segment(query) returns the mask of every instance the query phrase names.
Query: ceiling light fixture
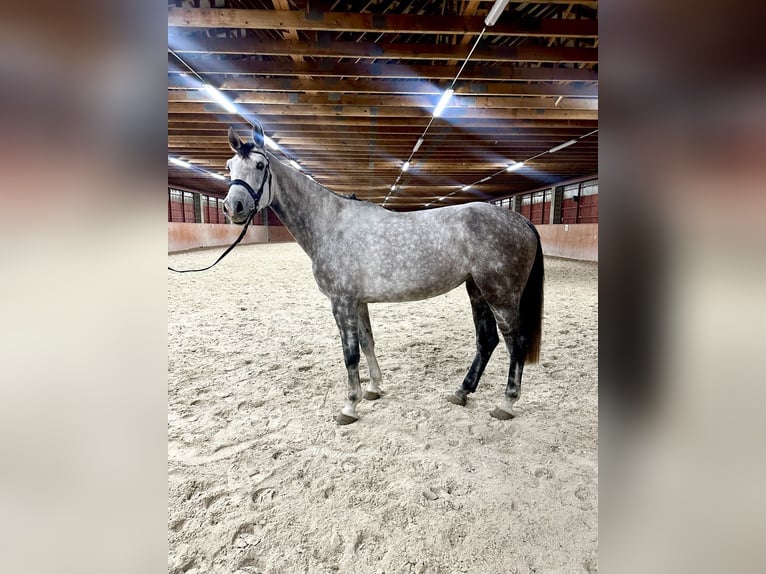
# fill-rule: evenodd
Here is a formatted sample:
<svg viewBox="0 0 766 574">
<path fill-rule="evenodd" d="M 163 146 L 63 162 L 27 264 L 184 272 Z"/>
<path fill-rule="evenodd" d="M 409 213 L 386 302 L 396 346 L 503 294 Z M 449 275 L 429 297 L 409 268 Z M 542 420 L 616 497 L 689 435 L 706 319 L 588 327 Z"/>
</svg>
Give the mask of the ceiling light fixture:
<svg viewBox="0 0 766 574">
<path fill-rule="evenodd" d="M 563 95 L 560 95 L 555 101 L 554 106 L 557 107 L 562 100 L 563 99 Z"/>
<path fill-rule="evenodd" d="M 406 172 L 408 171 L 410 166 L 410 162 L 406 160 L 402 166 L 402 172 Z"/>
<path fill-rule="evenodd" d="M 212 98 L 228 111 L 231 113 L 238 113 L 233 103 L 227 98 L 219 91 L 210 84 L 205 84 L 204 88 Z"/>
<path fill-rule="evenodd" d="M 181 167 L 188 168 L 192 168 L 193 166 L 189 163 L 180 159 L 172 157 L 169 158 L 169 159 L 171 163 L 172 163 Z"/>
<path fill-rule="evenodd" d="M 513 163 L 509 165 L 506 169 L 507 172 L 511 172 L 516 171 L 520 169 L 525 166 L 524 162 L 513 162 Z"/>
<path fill-rule="evenodd" d="M 199 80 L 203 90 L 207 92 L 213 99 L 231 113 L 237 114 L 249 123 L 253 123 L 239 111 L 232 102 L 218 90 L 208 83 L 172 49 L 168 46 L 168 52 L 192 74 Z M 264 141 L 266 146 L 275 151 L 280 151 L 288 160 L 291 166 L 303 172 L 312 179 L 311 175 L 306 173 L 300 165 L 296 161 L 292 159 L 268 136 L 264 135 Z M 175 164 L 183 167 L 195 169 L 211 175 L 216 175 L 181 160 L 174 158 L 168 158 Z M 184 71 L 182 75 L 187 74 Z"/>
<path fill-rule="evenodd" d="M 548 149 L 548 153 L 553 153 L 576 143 L 578 139 L 572 139 L 564 143 L 554 147 L 549 150 Z"/>
<path fill-rule="evenodd" d="M 423 143 L 423 137 L 420 137 L 417 141 L 413 150 L 412 154 L 414 155 L 419 149 Z"/>
<path fill-rule="evenodd" d="M 440 117 L 449 101 L 454 93 L 453 89 L 449 87 L 442 95 L 436 107 L 433 112 L 433 117 Z"/>
<path fill-rule="evenodd" d="M 509 1 L 510 0 L 496 0 L 494 4 L 487 15 L 484 22 L 486 26 L 493 26 L 496 22 L 501 14 L 504 10 Z"/>
<path fill-rule="evenodd" d="M 467 191 L 471 189 L 471 185 L 466 185 L 461 188 L 461 191 Z"/>
</svg>

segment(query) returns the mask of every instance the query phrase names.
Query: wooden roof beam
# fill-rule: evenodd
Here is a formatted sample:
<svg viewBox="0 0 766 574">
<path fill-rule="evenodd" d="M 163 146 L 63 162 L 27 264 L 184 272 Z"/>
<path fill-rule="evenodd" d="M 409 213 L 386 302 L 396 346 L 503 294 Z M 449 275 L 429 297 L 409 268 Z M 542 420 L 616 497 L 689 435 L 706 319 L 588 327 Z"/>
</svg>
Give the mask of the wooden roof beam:
<svg viewBox="0 0 766 574">
<path fill-rule="evenodd" d="M 231 99 L 236 104 L 287 105 L 338 106 L 353 106 L 415 108 L 432 110 L 438 101 L 437 97 L 411 95 L 347 94 L 322 94 L 245 92 Z M 475 108 L 493 109 L 498 108 L 551 109 L 583 109 L 594 110 L 598 109 L 598 98 L 577 98 L 569 97 L 562 99 L 557 106 L 555 98 L 542 96 L 481 96 L 456 94 L 449 102 L 448 109 Z M 190 102 L 212 104 L 216 102 L 207 92 L 199 90 L 170 90 L 168 94 L 168 102 Z"/>
<path fill-rule="evenodd" d="M 414 14 L 376 14 L 368 13 L 312 12 L 276 10 L 181 8 L 168 8 L 168 28 L 222 29 L 289 30 L 406 34 L 478 34 L 484 26 L 484 16 L 426 16 Z M 594 38 L 598 36 L 598 21 L 589 19 L 567 20 L 550 18 L 539 20 L 506 19 L 489 28 L 485 34 L 495 36 L 533 37 Z"/>
<path fill-rule="evenodd" d="M 334 119 L 355 116 L 381 118 L 431 118 L 431 110 L 417 107 L 405 108 L 389 106 L 368 106 L 346 105 L 331 106 L 309 105 L 278 105 L 240 104 L 240 108 L 251 114 L 260 115 L 321 116 Z M 598 110 L 588 109 L 563 109 L 559 108 L 543 109 L 494 108 L 495 109 L 467 107 L 447 107 L 441 119 L 447 120 L 455 118 L 510 119 L 547 119 L 598 120 Z M 168 113 L 180 113 L 203 114 L 209 112 L 218 112 L 220 105 L 191 102 L 168 102 Z"/>
<path fill-rule="evenodd" d="M 225 79 L 218 87 L 222 91 L 278 92 L 283 93 L 295 92 L 393 94 L 420 94 L 439 95 L 443 92 L 441 86 L 426 80 L 341 80 L 325 78 L 309 79 L 278 78 L 245 78 Z M 484 82 L 461 82 L 456 85 L 455 94 L 470 96 L 493 95 L 528 95 L 551 96 L 594 97 L 598 95 L 598 88 L 596 84 L 531 82 L 526 83 Z M 168 89 L 195 89 L 187 80 L 176 75 L 171 75 L 168 79 Z"/>
<path fill-rule="evenodd" d="M 195 38 L 174 36 L 171 43 L 174 50 L 179 53 L 194 54 L 231 54 L 268 56 L 305 56 L 335 58 L 429 60 L 454 60 L 456 55 L 454 46 L 442 44 L 418 44 L 355 42 L 332 42 L 320 43 L 291 40 L 274 40 L 250 38 L 235 39 L 225 38 Z M 521 45 L 523 46 L 505 46 L 479 47 L 472 53 L 471 62 L 507 62 L 598 63 L 598 48 L 544 47 Z"/>
<path fill-rule="evenodd" d="M 413 65 L 360 62 L 356 64 L 345 64 L 327 60 L 315 62 L 297 62 L 287 66 L 282 62 L 250 60 L 220 60 L 215 57 L 202 56 L 190 58 L 189 62 L 198 73 L 208 76 L 225 74 L 230 77 L 240 75 L 271 76 L 302 76 L 334 78 L 340 77 L 371 78 L 453 80 L 456 71 L 454 66 L 442 65 Z M 598 74 L 592 70 L 566 67 L 552 67 L 530 68 L 526 66 L 504 65 L 489 66 L 468 63 L 461 74 L 461 81 L 476 80 L 520 81 L 575 81 L 598 82 Z M 188 74 L 188 70 L 173 60 L 168 62 L 168 74 Z"/>
<path fill-rule="evenodd" d="M 361 117 L 321 117 L 306 115 L 296 115 L 284 114 L 278 115 L 263 113 L 257 115 L 268 134 L 284 126 L 292 127 L 313 125 L 322 126 L 355 126 L 378 127 L 394 126 L 398 127 L 419 126 L 423 130 L 431 116 L 418 118 Z M 192 112 L 175 113 L 169 110 L 168 121 L 169 125 L 182 126 L 187 123 L 208 123 L 225 131 L 229 124 L 240 125 L 247 125 L 238 114 Z M 566 128 L 592 130 L 598 127 L 598 120 L 557 119 L 540 117 L 531 119 L 517 119 L 506 129 L 535 127 L 552 128 Z M 497 127 L 497 122 L 491 119 L 481 118 L 451 118 L 448 123 L 453 127 L 466 130 Z M 447 123 L 440 118 L 431 129 Z"/>
</svg>

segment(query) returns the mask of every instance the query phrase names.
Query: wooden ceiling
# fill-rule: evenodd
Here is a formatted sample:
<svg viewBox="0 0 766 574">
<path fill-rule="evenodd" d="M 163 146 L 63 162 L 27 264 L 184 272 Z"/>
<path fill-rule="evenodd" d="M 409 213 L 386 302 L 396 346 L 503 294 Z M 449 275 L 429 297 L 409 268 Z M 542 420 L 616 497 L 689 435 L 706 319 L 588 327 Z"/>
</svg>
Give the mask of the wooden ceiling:
<svg viewBox="0 0 766 574">
<path fill-rule="evenodd" d="M 494 26 L 488 27 L 476 44 L 493 1 L 355 1 L 318 2 L 303 0 L 174 0 L 168 7 L 168 155 L 224 176 L 226 160 L 232 155 L 225 134 L 229 123 L 250 139 L 250 118 L 257 118 L 285 155 L 297 161 L 318 182 L 339 193 L 350 194 L 401 211 L 503 197 L 559 181 L 597 173 L 598 115 L 597 2 L 552 0 L 508 4 Z M 226 181 L 168 163 L 168 185 L 223 197 Z M 431 117 L 442 92 L 450 86 L 475 43 L 475 48 L 454 86 L 455 94 L 440 118 Z M 201 88 L 201 79 L 220 89 L 236 105 L 238 113 L 228 113 Z M 516 172 L 505 172 L 505 166 L 537 156 Z M 550 154 L 546 151 L 573 138 L 577 143 Z M 413 148 L 430 123 L 421 146 L 413 155 Z M 402 173 L 402 164 L 412 155 L 410 169 Z M 192 73 L 170 50 L 199 76 Z"/>
</svg>

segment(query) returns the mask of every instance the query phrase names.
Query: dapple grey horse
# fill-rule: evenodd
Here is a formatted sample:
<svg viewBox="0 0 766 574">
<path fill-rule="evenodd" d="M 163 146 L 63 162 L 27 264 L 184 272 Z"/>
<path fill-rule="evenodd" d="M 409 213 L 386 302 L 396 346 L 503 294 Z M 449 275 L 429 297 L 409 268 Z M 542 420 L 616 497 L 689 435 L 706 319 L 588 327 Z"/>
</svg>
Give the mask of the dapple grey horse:
<svg viewBox="0 0 766 574">
<path fill-rule="evenodd" d="M 412 301 L 437 296 L 465 283 L 471 302 L 476 332 L 476 355 L 460 387 L 446 398 L 453 404 L 465 406 L 468 393 L 473 393 L 498 341 L 498 326 L 510 354 L 510 368 L 503 400 L 490 414 L 497 419 L 513 418 L 512 406 L 520 396 L 522 373 L 525 362 L 536 362 L 539 354 L 543 303 L 543 257 L 539 235 L 531 223 L 519 214 L 493 205 L 478 202 L 424 211 L 401 213 L 393 212 L 365 201 L 357 201 L 338 195 L 281 162 L 265 150 L 263 128 L 256 121 L 253 131 L 253 142 L 243 142 L 231 126 L 227 135 L 235 156 L 226 162 L 232 178 L 223 209 L 232 222 L 242 225 L 263 208 L 271 207 L 312 261 L 312 271 L 320 291 L 329 298 L 341 337 L 349 388 L 346 403 L 335 419 L 340 425 L 358 421 L 357 407 L 362 398 L 359 370 L 360 348 L 364 352 L 371 376 L 364 397 L 369 400 L 381 398 L 381 373 L 376 359 L 368 303 Z"/>
</svg>

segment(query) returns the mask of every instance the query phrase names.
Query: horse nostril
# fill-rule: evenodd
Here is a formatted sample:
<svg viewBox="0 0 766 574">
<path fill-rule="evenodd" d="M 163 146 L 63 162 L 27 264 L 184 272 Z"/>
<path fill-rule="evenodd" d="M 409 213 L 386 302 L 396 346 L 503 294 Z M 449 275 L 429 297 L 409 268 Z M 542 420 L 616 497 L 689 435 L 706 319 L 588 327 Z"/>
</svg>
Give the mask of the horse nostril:
<svg viewBox="0 0 766 574">
<path fill-rule="evenodd" d="M 225 202 L 223 205 L 223 210 L 226 215 L 231 215 L 227 204 Z"/>
<path fill-rule="evenodd" d="M 238 201 L 236 207 L 238 213 L 243 211 L 244 207 L 242 202 L 240 201 Z"/>
</svg>

